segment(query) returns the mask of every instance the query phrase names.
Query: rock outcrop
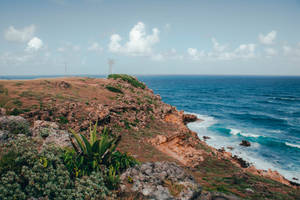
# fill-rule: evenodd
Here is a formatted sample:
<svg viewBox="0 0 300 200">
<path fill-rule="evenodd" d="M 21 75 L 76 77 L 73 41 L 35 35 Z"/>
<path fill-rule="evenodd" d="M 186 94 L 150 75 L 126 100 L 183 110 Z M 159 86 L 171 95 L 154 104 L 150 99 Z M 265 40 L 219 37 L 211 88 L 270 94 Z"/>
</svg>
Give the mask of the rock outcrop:
<svg viewBox="0 0 300 200">
<path fill-rule="evenodd" d="M 243 141 L 239 144 L 242 146 L 248 147 L 252 145 L 251 144 L 250 142 L 246 140 L 241 140 Z"/>
<path fill-rule="evenodd" d="M 121 190 L 124 192 L 130 190 L 133 192 L 141 193 L 144 196 L 149 199 L 162 200 L 173 199 L 184 200 L 195 199 L 200 196 L 201 192 L 201 186 L 195 182 L 192 176 L 188 175 L 183 169 L 176 164 L 171 162 L 162 162 L 148 163 L 150 162 L 142 164 L 142 165 L 127 169 L 121 176 Z"/>
</svg>

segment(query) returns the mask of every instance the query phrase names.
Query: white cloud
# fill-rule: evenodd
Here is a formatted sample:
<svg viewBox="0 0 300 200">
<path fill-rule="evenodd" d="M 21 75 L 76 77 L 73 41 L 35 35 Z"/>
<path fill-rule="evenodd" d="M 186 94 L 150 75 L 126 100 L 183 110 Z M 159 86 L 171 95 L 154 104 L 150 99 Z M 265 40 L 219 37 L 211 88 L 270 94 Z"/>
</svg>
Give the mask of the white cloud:
<svg viewBox="0 0 300 200">
<path fill-rule="evenodd" d="M 262 44 L 269 45 L 273 44 L 274 40 L 276 39 L 277 31 L 273 30 L 271 32 L 264 36 L 263 34 L 259 34 L 259 40 Z"/>
<path fill-rule="evenodd" d="M 35 25 L 31 25 L 26 27 L 25 27 L 22 29 L 17 29 L 13 26 L 8 27 L 4 32 L 4 38 L 9 41 L 18 42 L 26 42 L 30 40 L 34 35 L 36 29 Z"/>
<path fill-rule="evenodd" d="M 255 51 L 256 45 L 254 44 L 242 44 L 236 49 L 235 49 L 234 53 L 236 57 L 243 58 L 250 58 L 255 57 Z"/>
<path fill-rule="evenodd" d="M 35 37 L 31 39 L 27 44 L 27 46 L 25 50 L 28 51 L 36 51 L 42 48 L 43 44 L 43 41 L 37 37 Z"/>
<path fill-rule="evenodd" d="M 96 51 L 100 52 L 104 49 L 96 42 L 93 43 L 88 47 L 88 51 Z"/>
<path fill-rule="evenodd" d="M 159 30 L 156 28 L 152 29 L 152 33 L 151 35 L 147 35 L 146 33 L 146 29 L 144 23 L 140 22 L 139 22 L 130 30 L 129 35 L 129 41 L 124 44 L 126 45 L 121 46 L 120 41 L 122 40 L 121 36 L 117 34 L 113 34 L 110 39 L 111 40 L 108 46 L 110 51 L 114 53 L 124 53 L 128 55 L 135 56 L 148 56 L 152 54 L 152 49 L 153 45 L 159 42 Z"/>
<path fill-rule="evenodd" d="M 154 60 L 158 61 L 167 60 L 182 60 L 183 58 L 183 56 L 177 53 L 176 49 L 174 48 L 172 48 L 168 51 L 162 52 L 154 54 L 153 54 L 151 58 Z"/>
<path fill-rule="evenodd" d="M 282 47 L 284 54 L 285 55 L 291 54 L 289 53 L 292 51 L 292 47 L 288 46 L 289 45 L 285 45 Z"/>
<path fill-rule="evenodd" d="M 188 48 L 187 51 L 188 54 L 192 60 L 199 60 L 201 58 L 205 58 L 203 57 L 207 56 L 203 50 L 201 51 L 199 51 L 195 48 Z"/>
<path fill-rule="evenodd" d="M 277 55 L 277 51 L 273 48 L 265 48 L 264 50 L 268 58 L 269 57 Z"/>
<path fill-rule="evenodd" d="M 294 46 L 287 45 L 285 45 L 282 47 L 283 53 L 284 55 L 290 57 L 288 58 L 298 59 L 299 61 L 300 57 L 300 44 L 296 45 L 292 45 Z"/>
<path fill-rule="evenodd" d="M 254 58 L 255 56 L 255 51 L 256 45 L 251 43 L 252 44 L 244 44 L 238 45 L 240 46 L 235 49 L 230 51 L 225 45 L 220 45 L 217 41 L 217 40 L 213 38 L 212 40 L 213 44 L 213 51 L 207 52 L 207 53 L 203 50 L 199 51 L 198 49 L 194 48 L 188 48 L 187 51 L 189 57 L 193 60 L 208 60 L 212 61 L 217 60 L 224 60 L 243 59 Z"/>
</svg>

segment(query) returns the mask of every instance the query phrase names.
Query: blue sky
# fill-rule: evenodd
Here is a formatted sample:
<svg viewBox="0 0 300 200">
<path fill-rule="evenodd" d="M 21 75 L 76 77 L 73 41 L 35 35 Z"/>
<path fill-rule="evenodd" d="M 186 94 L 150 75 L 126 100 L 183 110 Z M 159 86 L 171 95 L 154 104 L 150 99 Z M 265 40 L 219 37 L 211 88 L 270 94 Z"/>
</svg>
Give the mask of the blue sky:
<svg viewBox="0 0 300 200">
<path fill-rule="evenodd" d="M 115 59 L 113 70 L 116 73 L 143 74 L 228 74 L 259 75 L 300 75 L 300 1 L 290 0 L 283 1 L 259 0 L 244 1 L 232 0 L 210 0 L 206 1 L 194 0 L 185 1 L 173 0 L 44 0 L 0 0 L 0 75 L 48 75 L 65 73 L 65 63 L 67 67 L 67 74 L 106 74 L 108 70 L 107 59 Z"/>
</svg>

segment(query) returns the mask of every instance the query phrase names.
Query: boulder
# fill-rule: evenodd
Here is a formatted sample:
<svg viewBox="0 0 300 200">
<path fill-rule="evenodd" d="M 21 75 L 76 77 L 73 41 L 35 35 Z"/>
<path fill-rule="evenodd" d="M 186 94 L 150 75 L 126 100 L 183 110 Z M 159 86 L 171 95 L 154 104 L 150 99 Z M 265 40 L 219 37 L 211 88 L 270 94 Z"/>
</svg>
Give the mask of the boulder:
<svg viewBox="0 0 300 200">
<path fill-rule="evenodd" d="M 35 137 L 42 137 L 43 139 L 43 145 L 54 144 L 57 146 L 62 147 L 63 147 L 71 146 L 71 142 L 70 140 L 69 133 L 68 132 L 64 130 L 60 130 L 58 125 L 54 122 L 43 121 L 41 120 L 36 120 L 38 121 L 34 121 L 34 125 L 32 130 L 34 138 Z"/>
<path fill-rule="evenodd" d="M 183 120 L 184 124 L 191 123 L 189 122 L 194 122 L 198 120 L 197 116 L 190 114 L 183 114 Z"/>
<path fill-rule="evenodd" d="M 203 136 L 204 141 L 205 140 L 210 139 L 212 138 L 208 136 Z"/>
<path fill-rule="evenodd" d="M 171 162 L 155 162 L 153 163 L 149 162 L 141 165 L 130 168 L 125 171 L 120 177 L 121 183 L 120 189 L 124 192 L 130 190 L 141 194 L 147 198 L 160 200 L 167 199 L 184 199 L 182 200 L 194 199 L 200 196 L 201 192 L 201 188 L 199 184 L 194 181 L 193 177 L 185 173 L 185 171 L 175 163 Z"/>
<path fill-rule="evenodd" d="M 242 146 L 248 147 L 252 145 L 251 144 L 250 142 L 246 140 L 241 140 L 243 141 L 239 144 Z"/>
</svg>

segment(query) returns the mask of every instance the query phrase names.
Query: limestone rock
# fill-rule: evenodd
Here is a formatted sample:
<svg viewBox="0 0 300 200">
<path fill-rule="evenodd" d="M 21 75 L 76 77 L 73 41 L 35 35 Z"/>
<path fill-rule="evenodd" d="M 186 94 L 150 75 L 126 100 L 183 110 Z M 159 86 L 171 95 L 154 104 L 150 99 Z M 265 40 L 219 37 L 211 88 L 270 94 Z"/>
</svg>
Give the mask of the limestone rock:
<svg viewBox="0 0 300 200">
<path fill-rule="evenodd" d="M 60 130 L 58 125 L 54 122 L 42 121 L 43 120 L 38 120 L 34 122 L 34 125 L 32 130 L 33 134 L 34 137 L 38 137 L 40 136 L 44 139 L 43 141 L 43 145 L 54 144 L 60 147 L 72 146 L 71 145 L 71 144 L 68 132 L 64 130 Z"/>
<path fill-rule="evenodd" d="M 172 162 L 158 162 L 152 163 L 148 162 L 141 165 L 142 166 L 136 166 L 128 169 L 120 176 L 121 182 L 121 188 L 124 193 L 127 189 L 126 185 L 129 186 L 131 191 L 137 192 L 143 194 L 146 198 L 153 199 L 161 200 L 166 199 L 182 199 L 184 200 L 193 199 L 199 196 L 201 192 L 201 186 L 194 181 L 193 177 L 185 173 L 183 169 L 176 164 Z"/>
</svg>

